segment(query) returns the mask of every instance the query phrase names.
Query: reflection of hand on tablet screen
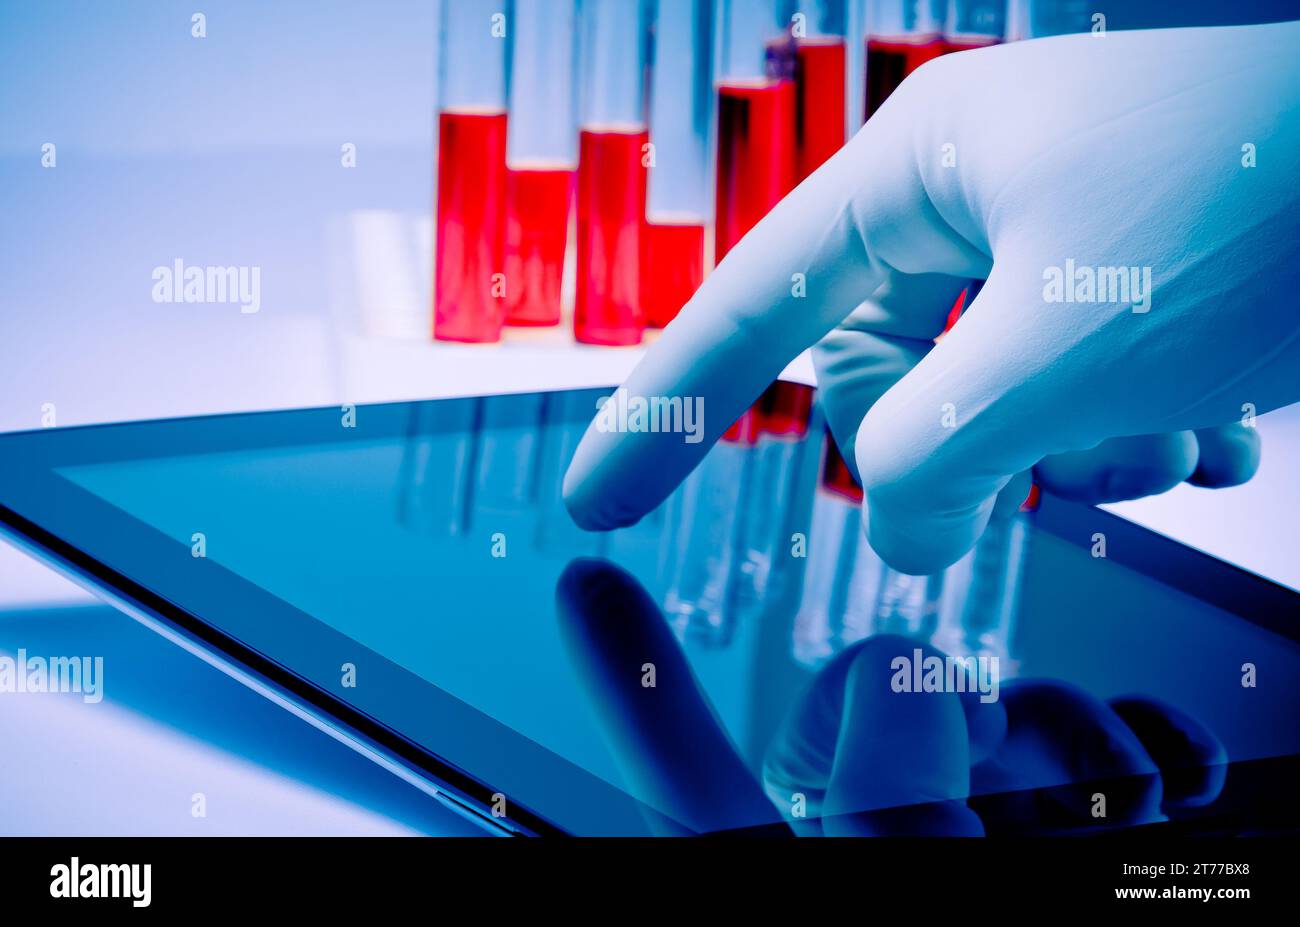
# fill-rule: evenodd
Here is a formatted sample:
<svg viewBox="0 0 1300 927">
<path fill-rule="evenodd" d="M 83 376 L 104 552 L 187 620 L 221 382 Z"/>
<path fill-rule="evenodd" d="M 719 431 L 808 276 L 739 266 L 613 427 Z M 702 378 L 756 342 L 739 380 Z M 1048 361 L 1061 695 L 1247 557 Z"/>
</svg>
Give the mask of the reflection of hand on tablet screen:
<svg viewBox="0 0 1300 927">
<path fill-rule="evenodd" d="M 1200 806 L 1213 801 L 1222 788 L 1227 757 L 1220 741 L 1195 719 L 1160 701 L 1139 696 L 1100 700 L 1064 682 L 1015 680 L 988 698 L 979 692 L 897 692 L 893 686 L 900 659 L 943 657 L 935 648 L 887 634 L 853 644 L 826 665 L 792 706 L 766 753 L 762 787 L 745 767 L 652 598 L 628 572 L 601 560 L 576 560 L 564 572 L 557 587 L 558 610 L 573 661 L 593 698 L 622 772 L 658 810 L 691 829 L 706 832 L 738 820 L 762 818 L 751 811 L 769 799 L 797 832 L 842 835 L 978 835 L 988 832 L 1046 833 L 1143 824 L 1164 820 L 1163 810 Z"/>
</svg>

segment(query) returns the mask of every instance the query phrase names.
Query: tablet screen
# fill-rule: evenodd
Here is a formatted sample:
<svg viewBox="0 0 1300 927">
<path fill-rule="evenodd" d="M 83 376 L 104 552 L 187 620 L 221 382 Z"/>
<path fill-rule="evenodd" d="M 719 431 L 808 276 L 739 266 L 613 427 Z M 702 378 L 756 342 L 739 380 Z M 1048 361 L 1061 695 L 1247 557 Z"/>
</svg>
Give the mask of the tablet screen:
<svg viewBox="0 0 1300 927">
<path fill-rule="evenodd" d="M 1062 679 L 1102 699 L 1139 692 L 1173 703 L 1217 733 L 1234 762 L 1300 752 L 1293 692 L 1300 681 L 1300 653 L 1293 642 L 1179 586 L 1147 575 L 1116 547 L 1168 543 L 1093 510 L 1056 509 L 1054 531 L 1043 528 L 1044 512 L 1015 513 L 993 527 L 974 553 L 942 575 L 911 578 L 887 569 L 861 540 L 858 497 L 808 397 L 787 392 L 729 433 L 679 491 L 637 526 L 601 536 L 574 528 L 558 496 L 563 469 L 593 412 L 599 391 L 403 404 L 314 412 L 311 427 L 285 429 L 241 445 L 237 417 L 224 419 L 223 438 L 190 449 L 177 431 L 143 455 L 56 466 L 59 476 L 175 543 L 166 559 L 138 557 L 108 525 L 90 538 L 91 554 L 179 603 L 489 785 L 509 779 L 509 796 L 561 825 L 637 832 L 638 816 L 577 810 L 600 801 L 565 778 L 573 768 L 680 823 L 682 796 L 662 781 L 690 768 L 689 759 L 645 755 L 645 741 L 678 733 L 714 768 L 728 750 L 769 802 L 741 800 L 706 818 L 707 829 L 747 827 L 790 818 L 775 769 L 789 766 L 791 708 L 840 654 L 880 634 L 900 635 L 975 661 L 966 683 L 980 701 L 992 701 L 1019 676 Z M 653 606 L 660 629 L 635 627 L 645 615 L 589 615 L 590 610 L 635 611 L 635 594 L 622 589 L 607 602 L 557 587 L 575 558 L 589 558 L 569 580 L 600 582 L 598 563 L 614 563 Z M 636 708 L 635 688 L 659 688 L 652 672 L 672 663 L 679 652 L 700 695 L 646 718 Z M 431 705 L 405 683 L 408 673 L 501 725 L 480 728 L 466 720 L 430 725 Z M 270 595 L 263 602 L 225 591 L 217 572 Z M 1241 681 L 1247 663 L 1267 673 L 1272 697 Z M 299 614 L 338 633 L 322 644 L 299 624 Z M 721 735 L 713 742 L 699 732 L 712 719 Z M 1107 535 L 1112 549 L 1098 557 L 1096 536 Z M 537 749 L 522 755 L 507 730 Z"/>
</svg>

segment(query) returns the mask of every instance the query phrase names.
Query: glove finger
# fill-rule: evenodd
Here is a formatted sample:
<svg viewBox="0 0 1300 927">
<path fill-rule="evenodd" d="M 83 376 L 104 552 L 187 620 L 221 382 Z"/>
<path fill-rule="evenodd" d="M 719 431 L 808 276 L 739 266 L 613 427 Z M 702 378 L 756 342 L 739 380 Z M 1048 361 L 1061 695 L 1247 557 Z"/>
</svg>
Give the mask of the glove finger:
<svg viewBox="0 0 1300 927">
<path fill-rule="evenodd" d="M 1047 456 L 1034 467 L 1035 478 L 1043 488 L 1058 495 L 1090 504 L 1128 500 L 1164 492 L 1190 477 L 1197 466 L 1199 443 L 1191 430 L 1165 433 L 1112 438 L 1091 449 Z"/>
<path fill-rule="evenodd" d="M 853 449 L 859 424 L 872 405 L 930 351 L 956 298 L 969 283 L 968 279 L 936 274 L 913 275 L 893 274 L 871 299 L 863 303 L 811 350 L 820 400 L 836 443 L 844 451 L 844 459 L 857 477 Z"/>
<path fill-rule="evenodd" d="M 1198 429 L 1196 435 L 1200 452 L 1196 468 L 1187 481 L 1194 485 L 1209 488 L 1223 488 L 1245 483 L 1253 477 L 1260 464 L 1261 444 L 1258 429 L 1237 422 L 1221 426 Z"/>
<path fill-rule="evenodd" d="M 585 529 L 604 530 L 633 523 L 667 497 L 721 435 L 800 352 L 812 346 L 880 286 L 891 271 L 979 276 L 989 268 L 988 255 L 951 227 L 923 184 L 913 139 L 917 127 L 914 112 L 936 113 L 950 106 L 942 74 L 937 79 L 907 80 L 851 141 L 785 198 L 733 248 L 638 364 L 623 386 L 628 403 L 675 399 L 703 409 L 702 440 L 684 441 L 681 434 L 616 427 L 598 415 L 578 448 L 564 482 L 565 501 L 575 521 Z"/>
</svg>

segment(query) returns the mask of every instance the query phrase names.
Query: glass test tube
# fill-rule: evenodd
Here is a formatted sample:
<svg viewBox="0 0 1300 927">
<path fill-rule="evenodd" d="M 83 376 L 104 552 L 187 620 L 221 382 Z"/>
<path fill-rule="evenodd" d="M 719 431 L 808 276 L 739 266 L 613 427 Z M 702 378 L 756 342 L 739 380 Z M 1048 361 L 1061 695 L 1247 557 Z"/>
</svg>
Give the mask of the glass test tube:
<svg viewBox="0 0 1300 927">
<path fill-rule="evenodd" d="M 1006 18 L 1003 39 L 1007 43 L 1025 40 L 1029 37 L 1029 0 L 1007 0 Z"/>
<path fill-rule="evenodd" d="M 799 0 L 795 20 L 796 59 L 795 63 L 796 107 L 796 182 L 801 181 L 814 171 L 844 144 L 846 136 L 846 0 Z"/>
<path fill-rule="evenodd" d="M 788 25 L 776 0 L 719 0 L 716 19 L 716 79 L 718 90 L 717 157 L 715 201 L 715 260 L 721 259 L 795 184 L 796 170 L 794 136 L 795 103 L 794 64 Z"/>
<path fill-rule="evenodd" d="M 581 8 L 583 93 L 577 188 L 578 237 L 577 242 L 578 272 L 574 326 L 576 340 L 592 344 L 625 345 L 640 343 L 645 322 L 640 297 L 640 253 L 646 194 L 646 158 L 648 139 L 643 105 L 646 40 L 644 6 L 640 0 L 584 0 Z"/>
<path fill-rule="evenodd" d="M 1096 6 L 1088 0 L 1011 0 L 1007 16 L 1006 41 L 1013 41 L 1057 35 L 1090 32 L 1093 26 L 1092 17 Z"/>
<path fill-rule="evenodd" d="M 560 324 L 563 272 L 577 155 L 576 136 L 577 87 L 575 82 L 577 0 L 515 0 L 512 24 L 510 88 L 507 142 L 507 211 L 505 252 L 506 324 L 524 326 L 550 326 Z"/>
<path fill-rule="evenodd" d="M 442 5 L 439 106 L 434 303 L 434 338 L 466 342 L 497 342 L 505 316 L 505 304 L 500 288 L 504 254 L 506 183 L 506 40 L 493 29 L 500 4 L 497 0 L 460 0 Z"/>
<path fill-rule="evenodd" d="M 649 170 L 646 219 L 642 245 L 641 296 L 648 326 L 665 327 L 700 286 L 704 272 L 704 233 L 709 207 L 708 174 L 708 136 L 712 102 L 710 72 L 713 6 L 711 0 L 657 0 L 649 104 L 649 137 L 655 156 Z"/>
<path fill-rule="evenodd" d="M 869 119 L 907 76 L 926 62 L 942 55 L 945 50 L 942 33 L 946 11 L 942 0 L 869 0 L 866 11 L 866 70 L 864 106 L 864 118 Z"/>
<path fill-rule="evenodd" d="M 1007 28 L 1007 0 L 949 0 L 944 29 L 944 49 L 946 53 L 985 47 L 1002 42 Z"/>
</svg>

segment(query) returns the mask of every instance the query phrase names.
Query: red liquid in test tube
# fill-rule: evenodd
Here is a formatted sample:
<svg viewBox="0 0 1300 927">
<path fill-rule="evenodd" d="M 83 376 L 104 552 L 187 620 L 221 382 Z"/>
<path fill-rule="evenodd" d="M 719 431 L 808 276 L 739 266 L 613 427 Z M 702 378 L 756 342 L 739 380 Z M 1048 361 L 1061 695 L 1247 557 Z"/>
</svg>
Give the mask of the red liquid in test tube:
<svg viewBox="0 0 1300 927">
<path fill-rule="evenodd" d="M 497 342 L 506 315 L 498 276 L 503 268 L 506 185 L 506 115 L 502 112 L 488 113 L 443 111 L 439 117 L 439 147 L 436 240 L 434 337 L 440 340 L 471 342 Z"/>
<path fill-rule="evenodd" d="M 796 52 L 796 182 L 803 180 L 843 146 L 845 140 L 846 48 L 842 39 L 801 41 Z"/>
<path fill-rule="evenodd" d="M 715 255 L 718 261 L 795 185 L 794 114 L 795 94 L 792 80 L 779 80 L 756 86 L 723 83 L 719 88 Z"/>
<path fill-rule="evenodd" d="M 868 39 L 866 57 L 866 77 L 865 118 L 870 118 L 906 77 L 923 64 L 942 55 L 946 50 L 943 38 L 936 33 L 895 38 L 882 38 L 872 37 Z"/>
<path fill-rule="evenodd" d="M 760 401 L 763 407 L 763 431 L 776 436 L 803 438 L 806 434 L 811 417 L 814 394 L 812 387 L 797 383 L 777 381 L 764 394 Z"/>
<path fill-rule="evenodd" d="M 989 37 L 952 37 L 944 39 L 944 54 L 989 47 L 1000 43 L 1000 39 Z"/>
<path fill-rule="evenodd" d="M 645 322 L 640 300 L 640 252 L 646 190 L 646 170 L 642 163 L 643 147 L 648 141 L 647 132 L 585 131 L 580 134 L 577 203 L 578 234 L 577 249 L 578 276 L 575 312 L 575 336 L 579 342 L 609 345 L 632 345 L 640 342 Z"/>
<path fill-rule="evenodd" d="M 757 402 L 743 413 L 721 437 L 720 441 L 725 443 L 752 446 L 756 444 L 761 430 L 761 411 Z"/>
<path fill-rule="evenodd" d="M 714 93 L 710 61 L 712 0 L 655 0 L 654 55 L 650 68 L 648 106 L 649 139 L 657 156 L 648 172 L 646 222 L 642 231 L 641 294 L 647 325 L 662 328 L 670 323 L 703 282 L 705 231 L 709 201 L 709 133 Z"/>
<path fill-rule="evenodd" d="M 720 440 L 731 443 L 755 445 L 763 434 L 779 437 L 801 438 L 805 436 L 810 419 L 814 392 L 810 386 L 784 381 L 775 381 L 760 396 L 723 435 Z"/>
<path fill-rule="evenodd" d="M 551 326 L 560 323 L 563 269 L 574 174 L 570 170 L 513 169 L 508 172 L 508 209 L 507 214 L 505 272 L 507 284 L 506 307 L 506 324 L 522 326 Z"/>
<path fill-rule="evenodd" d="M 782 437 L 802 438 L 806 433 L 811 414 L 814 393 L 813 388 L 802 384 L 779 380 L 772 383 L 724 434 L 721 439 L 731 443 L 756 444 L 762 434 Z"/>
<path fill-rule="evenodd" d="M 515 0 L 511 17 L 509 115 L 507 144 L 508 194 L 505 253 L 506 323 L 517 326 L 554 326 L 560 322 L 562 285 L 577 157 L 577 91 L 575 77 L 578 12 L 576 0 Z"/>
<path fill-rule="evenodd" d="M 704 226 L 691 224 L 663 224 L 647 222 L 642 231 L 641 300 L 647 325 L 661 328 L 669 324 L 702 283 L 704 270 L 703 265 Z"/>
<path fill-rule="evenodd" d="M 749 412 L 757 427 L 748 481 L 741 486 L 739 503 L 743 510 L 738 524 L 741 560 L 733 585 L 738 602 L 757 602 L 763 599 L 774 576 L 781 583 L 792 565 L 790 558 L 777 556 L 776 552 L 784 542 L 782 530 L 794 498 L 790 485 L 792 474 L 799 472 L 812 412 L 813 391 L 810 386 L 777 380 L 767 388 Z"/>
<path fill-rule="evenodd" d="M 862 503 L 864 496 L 863 490 L 842 456 L 834 439 L 828 430 L 826 437 L 826 447 L 821 484 L 823 488 L 854 503 Z"/>
</svg>

